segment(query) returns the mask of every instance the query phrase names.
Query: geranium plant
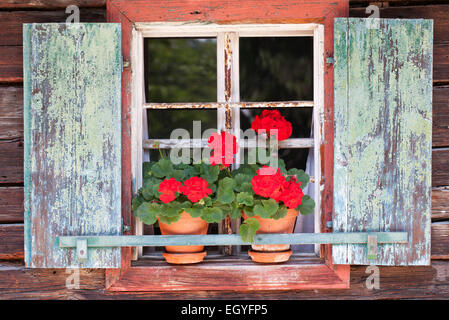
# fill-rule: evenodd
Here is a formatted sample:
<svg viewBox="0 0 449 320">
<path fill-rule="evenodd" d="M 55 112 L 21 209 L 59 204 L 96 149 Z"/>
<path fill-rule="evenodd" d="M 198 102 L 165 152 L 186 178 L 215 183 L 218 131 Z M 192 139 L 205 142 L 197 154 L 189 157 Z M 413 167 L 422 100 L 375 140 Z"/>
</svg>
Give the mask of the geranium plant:
<svg viewBox="0 0 449 320">
<path fill-rule="evenodd" d="M 178 221 L 183 212 L 187 212 L 194 218 L 199 217 L 209 223 L 220 222 L 233 209 L 231 205 L 235 198 L 233 187 L 234 182 L 228 166 L 234 162 L 234 156 L 238 149 L 235 137 L 231 134 L 222 132 L 212 134 L 209 140 L 209 146 L 213 151 L 208 163 L 203 162 L 199 164 L 174 164 L 171 160 L 163 158 L 156 162 L 150 162 L 144 163 L 143 175 L 143 185 L 132 203 L 132 212 L 145 224 L 155 224 L 158 218 L 161 222 L 168 224 Z"/>
</svg>

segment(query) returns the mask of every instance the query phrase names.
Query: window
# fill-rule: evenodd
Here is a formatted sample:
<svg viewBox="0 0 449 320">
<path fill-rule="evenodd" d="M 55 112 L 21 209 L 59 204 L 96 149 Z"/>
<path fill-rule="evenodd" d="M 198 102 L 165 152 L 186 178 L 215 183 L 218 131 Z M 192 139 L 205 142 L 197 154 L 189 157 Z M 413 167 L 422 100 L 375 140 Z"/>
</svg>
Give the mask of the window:
<svg viewBox="0 0 449 320">
<path fill-rule="evenodd" d="M 134 80 L 134 89 L 138 92 L 134 109 L 136 122 L 133 126 L 133 173 L 136 181 L 134 193 L 142 186 L 142 162 L 159 158 L 158 148 L 169 149 L 177 145 L 169 139 L 172 130 L 179 128 L 188 129 L 193 139 L 192 120 L 201 121 L 202 131 L 213 128 L 230 130 L 239 140 L 240 150 L 247 152 L 248 143 L 240 136 L 240 130 L 247 130 L 254 116 L 264 109 L 278 109 L 293 125 L 293 133 L 291 138 L 280 143 L 279 156 L 287 162 L 287 168 L 292 167 L 308 170 L 312 180 L 307 193 L 313 197 L 316 203 L 314 216 L 298 218 L 296 230 L 300 232 L 320 232 L 321 224 L 320 184 L 316 177 L 321 177 L 320 147 L 321 142 L 323 103 L 323 46 L 324 32 L 322 26 L 313 24 L 279 25 L 226 25 L 216 26 L 192 25 L 180 27 L 175 24 L 160 26 L 148 24 L 138 24 L 134 39 L 135 49 L 134 54 L 139 71 Z M 239 221 L 226 221 L 218 226 L 212 226 L 209 233 L 238 233 Z M 241 251 L 239 247 L 212 253 L 217 247 L 208 249 L 208 257 L 215 257 L 224 252 L 228 255 L 238 256 Z M 294 246 L 298 254 L 319 252 L 319 245 Z M 152 248 L 138 249 L 138 257 L 162 257 Z M 137 223 L 138 234 L 159 234 L 157 229 Z M 236 168 L 244 155 L 239 151 Z M 200 146 L 207 146 L 207 138 L 203 137 Z"/>
</svg>

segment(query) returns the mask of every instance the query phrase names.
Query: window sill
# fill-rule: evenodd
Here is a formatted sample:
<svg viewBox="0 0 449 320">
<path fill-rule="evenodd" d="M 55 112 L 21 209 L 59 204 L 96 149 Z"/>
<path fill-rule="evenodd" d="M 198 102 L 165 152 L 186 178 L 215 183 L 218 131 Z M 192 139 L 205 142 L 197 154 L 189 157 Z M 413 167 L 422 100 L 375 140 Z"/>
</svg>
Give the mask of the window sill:
<svg viewBox="0 0 449 320">
<path fill-rule="evenodd" d="M 135 262 L 121 274 L 119 279 L 108 287 L 108 291 L 193 291 L 228 290 L 237 291 L 280 290 L 349 289 L 350 266 L 328 266 L 324 260 L 314 256 L 299 256 L 292 258 L 288 263 L 267 265 L 256 264 L 249 259 L 241 258 L 228 258 L 212 260 L 195 265 L 176 266 L 152 259 L 144 258 Z"/>
</svg>

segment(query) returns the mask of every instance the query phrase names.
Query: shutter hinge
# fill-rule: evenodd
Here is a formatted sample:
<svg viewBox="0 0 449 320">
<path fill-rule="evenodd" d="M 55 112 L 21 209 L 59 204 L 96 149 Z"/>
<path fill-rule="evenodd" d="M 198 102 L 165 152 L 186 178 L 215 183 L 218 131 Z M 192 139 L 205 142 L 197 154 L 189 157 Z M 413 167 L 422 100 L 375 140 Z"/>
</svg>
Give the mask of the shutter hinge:
<svg viewBox="0 0 449 320">
<path fill-rule="evenodd" d="M 122 235 L 127 232 L 131 231 L 131 227 L 127 225 L 124 224 L 123 218 L 121 219 L 121 223 L 122 229 L 121 227 L 122 233 Z"/>
<path fill-rule="evenodd" d="M 326 63 L 330 64 L 334 64 L 335 62 L 335 61 L 334 57 L 327 57 L 326 59 Z"/>
</svg>

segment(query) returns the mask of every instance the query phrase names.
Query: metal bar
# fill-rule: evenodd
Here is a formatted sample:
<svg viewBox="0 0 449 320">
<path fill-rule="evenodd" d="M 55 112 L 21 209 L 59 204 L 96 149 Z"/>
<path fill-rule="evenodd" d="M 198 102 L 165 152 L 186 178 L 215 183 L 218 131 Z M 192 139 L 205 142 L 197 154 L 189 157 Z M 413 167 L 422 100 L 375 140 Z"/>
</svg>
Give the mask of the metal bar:
<svg viewBox="0 0 449 320">
<path fill-rule="evenodd" d="M 292 108 L 307 107 L 311 108 L 315 105 L 313 101 L 285 101 L 283 102 L 232 102 L 228 103 L 220 102 L 193 103 L 147 103 L 143 104 L 143 109 L 213 109 L 226 108 L 226 106 L 237 107 L 241 109 L 256 108 Z"/>
<path fill-rule="evenodd" d="M 88 247 L 112 247 L 145 246 L 161 246 L 174 245 L 178 246 L 201 245 L 211 246 L 234 245 L 250 245 L 251 243 L 242 241 L 241 236 L 237 234 L 219 234 L 215 235 L 167 235 L 163 236 L 159 235 L 135 236 L 64 236 L 58 237 L 59 246 L 63 248 L 72 248 L 77 246 L 77 241 L 86 239 Z M 377 237 L 377 243 L 408 243 L 408 232 L 361 232 L 359 233 L 317 233 L 277 234 L 259 234 L 255 236 L 255 240 L 253 244 L 355 244 L 367 244 L 369 235 Z"/>
<path fill-rule="evenodd" d="M 143 148 L 147 150 L 150 149 L 161 149 L 184 148 L 204 148 L 208 147 L 208 139 L 191 139 L 187 140 L 175 139 L 144 139 L 142 143 Z M 279 142 L 279 147 L 282 149 L 310 148 L 314 147 L 314 139 L 310 138 L 294 138 L 285 140 Z M 257 140 L 243 139 L 239 141 L 239 146 L 243 148 L 257 148 Z"/>
</svg>

